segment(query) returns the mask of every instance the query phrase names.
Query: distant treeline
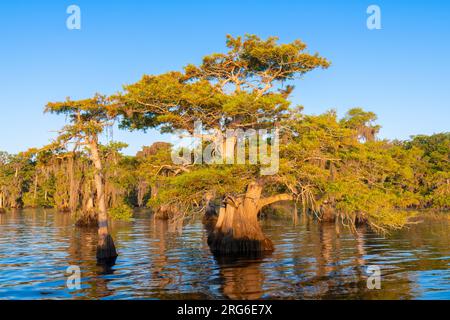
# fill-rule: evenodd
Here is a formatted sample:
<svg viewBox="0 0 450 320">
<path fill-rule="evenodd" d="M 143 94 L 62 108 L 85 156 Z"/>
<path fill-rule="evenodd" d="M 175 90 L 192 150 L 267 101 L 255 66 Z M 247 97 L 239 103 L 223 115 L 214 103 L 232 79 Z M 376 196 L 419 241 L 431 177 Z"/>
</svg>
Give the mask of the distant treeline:
<svg viewBox="0 0 450 320">
<path fill-rule="evenodd" d="M 353 128 L 355 135 L 354 146 L 341 155 L 341 160 L 335 165 L 323 151 L 330 147 L 318 144 L 327 137 L 325 122 L 331 122 L 332 127 L 339 125 L 345 129 L 355 118 L 350 116 L 337 123 L 333 112 L 318 116 L 308 116 L 297 124 L 303 123 L 303 129 L 314 128 L 314 137 L 304 137 L 301 146 L 281 145 L 281 156 L 288 156 L 292 149 L 299 148 L 308 160 L 296 158 L 303 165 L 298 174 L 308 177 L 309 185 L 313 180 L 317 185 L 311 185 L 314 199 L 331 198 L 345 210 L 363 211 L 362 206 L 384 207 L 390 201 L 398 208 L 427 208 L 450 209 L 450 132 L 430 136 L 420 135 L 406 141 L 369 141 L 362 143 L 357 139 L 365 139 L 361 132 L 369 131 L 364 127 Z M 213 184 L 221 182 L 221 188 L 236 188 L 236 193 L 246 188 L 238 189 L 243 180 L 236 182 L 233 167 L 200 165 L 187 168 L 174 165 L 171 158 L 171 144 L 158 142 L 130 157 L 120 152 L 127 145 L 122 143 L 111 143 L 100 148 L 104 169 L 106 201 L 108 208 L 161 207 L 170 203 L 184 200 L 199 203 L 206 192 L 218 193 Z M 33 150 L 13 155 L 0 151 L 0 208 L 54 208 L 62 212 L 95 212 L 96 193 L 93 177 L 93 168 L 85 151 L 52 150 L 41 152 Z M 343 179 L 345 170 L 350 170 L 355 174 L 352 181 Z M 193 196 L 191 190 L 205 189 L 200 195 Z M 358 204 L 358 199 L 364 199 L 366 192 L 368 198 Z M 211 182 L 203 185 L 208 178 Z M 286 176 L 281 171 L 278 176 Z"/>
</svg>

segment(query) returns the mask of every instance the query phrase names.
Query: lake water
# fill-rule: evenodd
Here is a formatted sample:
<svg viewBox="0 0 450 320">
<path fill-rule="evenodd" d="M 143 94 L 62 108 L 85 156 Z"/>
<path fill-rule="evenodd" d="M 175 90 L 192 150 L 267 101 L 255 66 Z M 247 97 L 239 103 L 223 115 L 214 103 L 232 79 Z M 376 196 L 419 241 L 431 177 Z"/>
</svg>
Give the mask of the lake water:
<svg viewBox="0 0 450 320">
<path fill-rule="evenodd" d="M 119 254 L 116 264 L 111 268 L 97 267 L 95 259 L 96 231 L 81 230 L 74 227 L 70 215 L 58 213 L 52 210 L 23 210 L 0 215 L 0 299 L 250 299 L 450 299 L 450 220 L 424 218 L 423 222 L 383 237 L 361 227 L 356 237 L 344 230 L 338 236 L 334 225 L 320 225 L 310 220 L 300 221 L 295 227 L 289 218 L 266 219 L 262 222 L 265 232 L 274 242 L 276 250 L 273 254 L 259 259 L 245 259 L 230 261 L 218 261 L 212 256 L 206 243 L 206 233 L 200 221 L 195 221 L 181 228 L 162 221 L 152 219 L 150 214 L 145 212 L 138 213 L 133 221 L 112 224 L 112 231 Z M 79 265 L 81 272 L 81 290 L 69 290 L 66 285 L 68 266 Z M 381 289 L 367 289 L 368 266 L 379 266 Z"/>
</svg>

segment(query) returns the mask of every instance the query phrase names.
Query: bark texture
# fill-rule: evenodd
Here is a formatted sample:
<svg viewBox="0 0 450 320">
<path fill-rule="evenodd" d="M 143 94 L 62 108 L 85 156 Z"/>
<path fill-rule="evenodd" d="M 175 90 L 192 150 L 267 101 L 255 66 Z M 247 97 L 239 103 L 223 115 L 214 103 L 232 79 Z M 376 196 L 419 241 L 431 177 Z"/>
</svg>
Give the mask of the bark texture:
<svg viewBox="0 0 450 320">
<path fill-rule="evenodd" d="M 256 181 L 249 184 L 246 194 L 242 197 L 226 197 L 220 210 L 214 230 L 208 235 L 208 243 L 212 252 L 219 255 L 250 255 L 273 251 L 274 247 L 272 241 L 265 236 L 258 222 L 258 212 L 265 206 L 278 201 L 287 200 L 291 200 L 292 196 L 283 194 L 267 198 L 261 198 L 262 189 L 262 185 Z"/>
</svg>

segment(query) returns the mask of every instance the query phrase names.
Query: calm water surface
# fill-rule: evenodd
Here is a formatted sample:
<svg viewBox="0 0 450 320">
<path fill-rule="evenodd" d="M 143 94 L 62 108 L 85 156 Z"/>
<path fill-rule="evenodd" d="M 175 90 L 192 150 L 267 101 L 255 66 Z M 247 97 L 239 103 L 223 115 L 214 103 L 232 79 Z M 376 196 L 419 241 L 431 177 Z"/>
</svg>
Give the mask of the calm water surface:
<svg viewBox="0 0 450 320">
<path fill-rule="evenodd" d="M 265 232 L 274 242 L 276 250 L 272 255 L 259 259 L 243 259 L 235 261 L 218 261 L 212 256 L 206 243 L 206 234 L 200 220 L 181 228 L 170 224 L 166 221 L 156 221 L 146 212 L 138 213 L 132 222 L 113 223 L 112 230 L 119 254 L 115 267 L 107 268 L 97 266 L 95 260 L 96 232 L 76 229 L 69 215 L 49 210 L 26 210 L 0 215 L 0 299 L 256 299 L 260 298 L 277 299 L 450 299 L 450 221 L 425 218 L 422 223 L 394 233 L 385 238 L 361 228 L 357 237 L 343 231 L 338 238 L 334 225 L 319 225 L 312 221 L 302 221 L 295 227 L 289 219 L 281 218 L 262 221 Z M 80 265 L 82 277 L 80 290 L 70 291 L 66 286 L 66 268 L 71 265 Z M 366 267 L 375 264 L 381 268 L 381 290 L 368 290 Z"/>
</svg>

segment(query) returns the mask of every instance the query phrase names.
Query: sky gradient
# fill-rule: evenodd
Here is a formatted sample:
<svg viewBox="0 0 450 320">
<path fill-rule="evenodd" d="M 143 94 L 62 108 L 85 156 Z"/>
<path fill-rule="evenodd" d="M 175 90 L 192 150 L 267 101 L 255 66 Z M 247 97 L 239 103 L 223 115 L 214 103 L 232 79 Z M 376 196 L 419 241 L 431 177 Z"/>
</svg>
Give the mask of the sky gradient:
<svg viewBox="0 0 450 320">
<path fill-rule="evenodd" d="M 376 113 L 382 126 L 381 137 L 405 139 L 412 135 L 450 131 L 450 89 L 448 78 L 450 74 L 450 1 L 364 1 L 360 0 L 334 1 L 255 1 L 79 1 L 24 1 L 0 2 L 0 150 L 13 153 L 46 144 L 64 124 L 64 117 L 42 114 L 46 102 L 89 97 L 96 93 L 111 94 L 121 90 L 122 86 L 139 80 L 143 74 L 156 74 L 172 70 L 179 70 L 188 63 L 199 63 L 202 57 L 211 53 L 225 51 L 225 34 L 240 35 L 250 33 L 265 37 L 272 35 L 280 37 L 280 42 L 289 42 L 298 38 L 306 42 L 311 52 L 318 52 L 333 63 L 328 70 L 314 71 L 295 83 L 296 89 L 292 97 L 293 105 L 303 105 L 307 114 L 317 114 L 332 108 L 336 109 L 341 116 L 350 108 L 359 106 Z M 115 129 L 113 138 L 131 145 L 125 152 L 132 155 L 144 145 L 160 140 L 169 140 L 154 131 L 129 133 Z M 366 26 L 366 8 L 372 4 L 380 5 L 382 15 L 382 30 L 368 30 Z M 81 9 L 81 30 L 66 29 L 67 7 L 76 3 Z"/>
</svg>

